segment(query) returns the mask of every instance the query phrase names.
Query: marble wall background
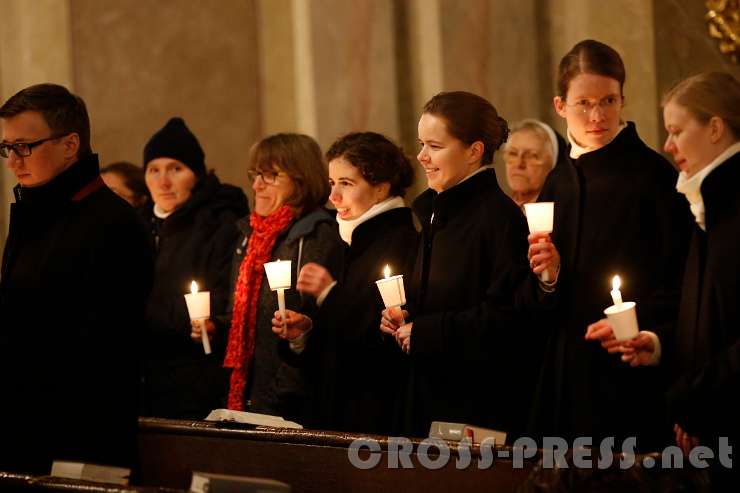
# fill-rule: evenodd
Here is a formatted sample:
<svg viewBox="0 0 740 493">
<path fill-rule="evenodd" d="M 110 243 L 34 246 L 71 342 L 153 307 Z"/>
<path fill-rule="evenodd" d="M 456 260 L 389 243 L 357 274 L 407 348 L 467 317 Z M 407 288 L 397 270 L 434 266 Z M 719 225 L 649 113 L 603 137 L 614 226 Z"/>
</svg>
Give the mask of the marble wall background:
<svg viewBox="0 0 740 493">
<path fill-rule="evenodd" d="M 183 115 L 205 148 L 208 166 L 215 168 L 222 179 L 246 188 L 245 162 L 248 149 L 261 136 L 280 131 L 300 131 L 314 136 L 324 148 L 345 131 L 368 129 L 384 133 L 401 143 L 412 157 L 416 151 L 416 124 L 422 103 L 440 90 L 469 90 L 489 98 L 509 121 L 536 116 L 564 130 L 562 123 L 552 110 L 555 68 L 561 56 L 578 40 L 590 37 L 612 44 L 623 56 L 628 70 L 625 111 L 648 143 L 659 149 L 663 138 L 659 108 L 660 95 L 675 81 L 701 70 L 728 70 L 740 77 L 740 68 L 723 57 L 706 33 L 703 1 L 663 0 L 395 0 L 0 0 L 0 96 L 3 100 L 27 85 L 50 80 L 66 85 L 86 99 L 93 123 L 93 146 L 104 163 L 125 159 L 138 163 L 144 143 L 170 116 Z M 11 199 L 12 175 L 3 167 L 0 189 L 4 212 Z M 7 227 L 7 212 L 0 214 L 0 242 Z M 425 188 L 421 177 L 411 195 Z"/>
</svg>

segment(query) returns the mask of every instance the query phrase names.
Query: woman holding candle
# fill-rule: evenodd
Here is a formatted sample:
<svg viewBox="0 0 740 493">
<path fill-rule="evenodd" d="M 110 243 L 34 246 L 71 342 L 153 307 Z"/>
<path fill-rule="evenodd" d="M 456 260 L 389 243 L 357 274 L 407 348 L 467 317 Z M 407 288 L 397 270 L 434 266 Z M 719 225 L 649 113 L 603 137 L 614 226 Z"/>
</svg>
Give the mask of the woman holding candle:
<svg viewBox="0 0 740 493">
<path fill-rule="evenodd" d="M 391 433 L 399 385 L 393 384 L 403 373 L 403 360 L 394 339 L 383 337 L 377 330 L 383 303 L 375 283 L 383 274 L 386 265 L 393 269 L 393 274 L 411 274 L 415 257 L 417 237 L 411 210 L 404 205 L 403 196 L 413 180 L 414 171 L 408 159 L 400 148 L 382 135 L 371 132 L 347 134 L 335 142 L 327 152 L 331 190 L 329 199 L 337 210 L 336 219 L 342 239 L 346 245 L 344 276 L 335 279 L 326 268 L 316 263 L 307 264 L 301 269 L 297 284 L 298 289 L 319 299 L 322 305 L 313 322 L 314 330 L 309 337 L 303 358 L 307 365 L 317 370 L 316 385 L 313 398 L 311 426 L 326 429 L 384 434 Z M 310 327 L 310 323 L 299 323 L 305 315 L 290 313 L 291 326 Z M 273 321 L 273 331 L 283 330 L 278 319 Z"/>
<path fill-rule="evenodd" d="M 546 123 L 534 119 L 526 119 L 512 125 L 503 153 L 506 170 L 507 183 L 511 191 L 510 196 L 521 208 L 526 203 L 536 202 L 547 177 L 551 170 L 559 163 L 567 158 L 565 140 Z"/>
<path fill-rule="evenodd" d="M 280 338 L 272 332 L 272 319 L 278 307 L 277 295 L 270 288 L 264 267 L 265 262 L 290 259 L 294 280 L 302 265 L 314 262 L 325 266 L 335 279 L 341 274 L 342 246 L 333 217 L 322 207 L 329 195 L 328 175 L 318 144 L 308 136 L 295 134 L 276 134 L 263 139 L 251 148 L 248 172 L 255 195 L 254 209 L 250 216 L 241 220 L 238 225 L 242 233 L 233 262 L 231 311 L 224 316 L 216 318 L 213 325 L 230 325 L 228 343 L 224 366 L 231 369 L 228 403 L 229 410 L 247 410 L 302 421 L 305 414 L 305 398 L 309 390 L 304 371 L 285 362 Z M 316 308 L 315 297 L 301 295 L 292 288 L 284 293 L 287 308 L 312 316 Z M 295 339 L 299 334 L 293 331 L 288 334 L 280 332 L 283 338 Z M 294 347 L 303 342 L 293 340 Z"/>
<path fill-rule="evenodd" d="M 154 205 L 143 210 L 156 248 L 154 283 L 147 307 L 147 336 L 144 357 L 141 415 L 187 419 L 202 419 L 214 408 L 222 407 L 226 389 L 227 375 L 221 365 L 226 341 L 225 332 L 211 331 L 213 355 L 205 355 L 200 338 L 200 330 L 193 330 L 183 294 L 190 292 L 192 281 L 196 280 L 201 291 L 211 291 L 211 309 L 225 311 L 228 300 L 229 273 L 233 245 L 238 235 L 235 222 L 249 209 L 246 198 L 241 189 L 220 183 L 215 174 L 206 172 L 204 153 L 197 139 L 180 118 L 173 118 L 148 141 L 144 151 L 144 177 Z"/>
<path fill-rule="evenodd" d="M 659 364 L 667 367 L 675 382 L 668 393 L 669 410 L 678 445 L 687 453 L 697 442 L 714 447 L 719 436 L 728 436 L 735 440 L 740 437 L 737 419 L 740 409 L 728 396 L 737 393 L 740 374 L 740 316 L 737 306 L 740 265 L 735 247 L 740 229 L 740 198 L 735 187 L 740 181 L 740 83 L 731 74 L 715 72 L 696 75 L 681 82 L 668 91 L 663 99 L 664 121 L 668 136 L 663 149 L 670 154 L 681 171 L 676 188 L 689 202 L 695 221 L 684 278 L 678 323 L 674 331 L 665 332 L 660 340 L 645 330 L 628 343 L 616 343 L 610 336 L 611 327 L 603 323 L 594 329 L 605 332 L 603 345 L 611 352 L 623 352 L 622 360 L 634 366 Z"/>
<path fill-rule="evenodd" d="M 529 366 L 520 363 L 530 357 L 539 359 L 531 350 L 535 337 L 529 330 L 527 315 L 540 304 L 545 295 L 527 266 L 527 226 L 520 210 L 500 189 L 492 165 L 494 152 L 505 142 L 508 132 L 507 123 L 487 100 L 468 92 L 449 92 L 435 95 L 425 106 L 418 125 L 419 153 L 417 157 L 426 175 L 429 188 L 416 199 L 413 206 L 422 224 L 422 233 L 413 276 L 406 285 L 410 308 L 402 314 L 398 309 L 384 310 L 380 329 L 395 337 L 399 345 L 409 356 L 410 371 L 402 426 L 404 433 L 427 437 L 431 421 L 452 421 L 500 429 L 515 435 L 521 431 L 520 417 L 526 413 L 533 383 L 528 376 Z M 506 378 L 491 380 L 497 372 L 508 373 Z M 553 255 L 551 242 L 540 247 Z M 515 378 L 511 378 L 511 368 L 518 368 Z"/>
<path fill-rule="evenodd" d="M 570 161 L 553 169 L 538 200 L 556 202 L 554 242 L 563 257 L 557 285 L 558 308 L 551 322 L 552 328 L 534 412 L 533 433 L 538 436 L 593 437 L 594 443 L 604 437 L 624 438 L 637 435 L 637 448 L 648 449 L 661 445 L 665 440 L 655 434 L 661 425 L 660 407 L 656 400 L 658 381 L 653 369 L 636 372 L 626 371 L 617 358 L 606 353 L 593 342 L 598 337 L 588 327 L 590 323 L 603 317 L 603 310 L 611 304 L 610 283 L 616 273 L 621 277 L 624 301 L 636 301 L 640 326 L 652 327 L 675 319 L 686 240 L 690 225 L 687 208 L 674 191 L 676 174 L 668 162 L 642 142 L 633 123 L 622 121 L 625 71 L 620 55 L 610 47 L 593 39 L 577 43 L 561 60 L 558 73 L 558 94 L 554 99 L 555 110 L 567 121 Z"/>
</svg>

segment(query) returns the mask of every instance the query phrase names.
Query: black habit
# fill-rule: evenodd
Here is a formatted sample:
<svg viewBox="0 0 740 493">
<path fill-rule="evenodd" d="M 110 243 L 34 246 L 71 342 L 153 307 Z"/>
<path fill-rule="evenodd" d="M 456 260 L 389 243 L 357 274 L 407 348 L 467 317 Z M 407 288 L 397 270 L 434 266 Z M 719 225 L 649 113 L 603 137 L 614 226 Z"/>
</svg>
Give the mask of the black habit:
<svg viewBox="0 0 740 493">
<path fill-rule="evenodd" d="M 596 342 L 583 339 L 588 325 L 605 317 L 603 310 L 612 304 L 610 294 L 612 277 L 621 276 L 623 300 L 636 302 L 639 328 L 661 333 L 661 326 L 676 320 L 680 286 L 691 219 L 685 199 L 675 191 L 677 173 L 665 159 L 645 145 L 638 136 L 634 125 L 631 121 L 609 144 L 556 167 L 547 179 L 539 200 L 556 202 L 553 241 L 561 256 L 561 268 L 557 288 L 558 309 L 545 328 L 550 334 L 535 405 L 532 431 L 535 436 L 556 436 L 571 440 L 577 436 L 592 437 L 596 446 L 602 438 L 613 436 L 617 441 L 637 435 L 637 448 L 650 449 L 669 439 L 659 430 L 666 430 L 660 396 L 660 379 L 656 368 L 633 368 L 621 361 L 619 355 L 610 354 Z"/>
<path fill-rule="evenodd" d="M 452 421 L 494 428 L 516 434 L 521 431 L 520 417 L 529 409 L 529 396 L 534 385 L 530 377 L 539 357 L 531 350 L 536 346 L 526 311 L 540 306 L 543 296 L 527 261 L 527 225 L 521 210 L 500 188 L 493 169 L 486 169 L 441 193 L 428 189 L 415 200 L 414 209 L 422 224 L 422 233 L 412 284 L 410 314 L 413 321 L 410 349 L 410 371 L 404 413 L 403 432 L 418 436 L 427 436 L 431 421 Z"/>
<path fill-rule="evenodd" d="M 740 384 L 740 259 L 737 245 L 740 238 L 740 196 L 736 190 L 740 179 L 740 152 L 736 154 L 707 175 L 702 184 L 701 191 L 705 208 L 706 231 L 695 226 L 686 266 L 678 327 L 674 338 L 666 338 L 663 359 L 673 376 L 681 376 L 668 393 L 668 400 L 672 423 L 678 423 L 690 436 L 698 436 L 702 444 L 716 447 L 717 437 L 724 436 L 736 439 L 740 436 L 740 412 L 737 395 Z"/>
<path fill-rule="evenodd" d="M 371 218 L 361 224 L 353 231 L 352 241 L 345 254 L 344 275 L 326 297 L 320 309 L 307 345 L 305 356 L 315 370 L 316 388 L 312 401 L 313 421 L 312 426 L 324 429 L 382 434 L 392 434 L 400 380 L 405 376 L 404 367 L 406 358 L 393 337 L 385 336 L 379 329 L 381 315 L 384 305 L 375 281 L 382 278 L 385 265 L 389 265 L 393 275 L 403 274 L 405 279 L 411 279 L 416 252 L 418 234 L 414 227 L 411 209 L 398 207 Z"/>
</svg>

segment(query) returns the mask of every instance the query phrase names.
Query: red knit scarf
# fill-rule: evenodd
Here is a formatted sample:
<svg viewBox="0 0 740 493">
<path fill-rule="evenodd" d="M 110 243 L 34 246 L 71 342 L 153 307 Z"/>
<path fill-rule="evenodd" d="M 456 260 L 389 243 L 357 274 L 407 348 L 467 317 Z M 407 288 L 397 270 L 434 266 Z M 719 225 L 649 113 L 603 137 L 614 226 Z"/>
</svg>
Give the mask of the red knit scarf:
<svg viewBox="0 0 740 493">
<path fill-rule="evenodd" d="M 224 366 L 232 369 L 228 402 L 228 408 L 234 410 L 244 410 L 244 396 L 248 373 L 254 354 L 257 309 L 262 281 L 265 273 L 263 265 L 269 261 L 278 235 L 287 228 L 293 218 L 293 209 L 285 204 L 268 216 L 262 217 L 253 212 L 249 215 L 252 231 L 247 248 L 247 252 L 240 266 L 236 287 L 233 314 Z"/>
</svg>

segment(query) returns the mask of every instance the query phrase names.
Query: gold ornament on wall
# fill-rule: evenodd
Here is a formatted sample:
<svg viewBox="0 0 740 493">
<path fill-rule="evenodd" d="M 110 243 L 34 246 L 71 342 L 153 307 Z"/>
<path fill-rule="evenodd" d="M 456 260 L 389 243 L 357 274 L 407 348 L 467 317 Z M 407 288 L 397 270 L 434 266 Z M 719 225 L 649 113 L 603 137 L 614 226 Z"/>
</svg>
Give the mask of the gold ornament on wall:
<svg viewBox="0 0 740 493">
<path fill-rule="evenodd" d="M 708 11 L 705 17 L 708 24 L 708 29 L 710 37 L 717 40 L 719 46 L 720 52 L 730 57 L 733 63 L 738 63 L 738 57 L 740 54 L 740 0 L 707 0 L 705 4 Z"/>
</svg>

